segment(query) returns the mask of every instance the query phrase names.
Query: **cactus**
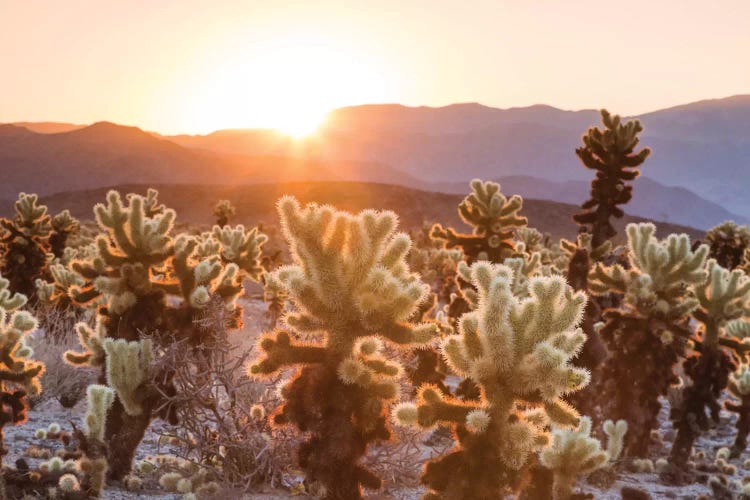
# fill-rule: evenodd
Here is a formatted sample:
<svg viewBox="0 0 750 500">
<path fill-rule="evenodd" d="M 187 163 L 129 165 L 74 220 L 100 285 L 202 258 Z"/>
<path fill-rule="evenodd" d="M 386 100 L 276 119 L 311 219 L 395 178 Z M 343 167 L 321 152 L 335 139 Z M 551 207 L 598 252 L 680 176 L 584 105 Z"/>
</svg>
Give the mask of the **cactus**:
<svg viewBox="0 0 750 500">
<path fill-rule="evenodd" d="M 458 208 L 461 219 L 472 228 L 472 234 L 460 234 L 451 228 L 444 228 L 439 224 L 434 225 L 431 231 L 431 238 L 444 242 L 445 248 L 461 248 L 470 263 L 480 260 L 487 260 L 500 264 L 503 259 L 512 255 L 515 251 L 514 230 L 527 226 L 527 219 L 517 214 L 523 207 L 523 199 L 517 195 L 508 198 L 502 194 L 500 185 L 493 182 L 474 179 L 470 184 L 472 191 L 460 204 Z"/>
<path fill-rule="evenodd" d="M 436 387 L 427 385 L 420 388 L 418 402 L 398 404 L 393 411 L 394 419 L 401 424 L 428 428 L 437 425 L 451 425 L 460 445 L 450 453 L 427 464 L 421 480 L 431 491 L 424 498 L 442 499 L 502 498 L 505 493 L 518 487 L 520 472 L 528 463 L 530 457 L 548 444 L 549 434 L 546 429 L 550 421 L 562 426 L 576 426 L 579 421 L 578 413 L 560 398 L 588 384 L 588 371 L 570 366 L 570 361 L 582 346 L 586 336 L 577 328 L 586 300 L 585 293 L 573 291 L 560 276 L 538 277 L 520 281 L 509 266 L 479 262 L 470 266 L 461 266 L 460 272 L 475 288 L 465 297 L 475 310 L 461 316 L 458 334 L 447 337 L 441 344 L 444 357 L 454 372 L 471 380 L 482 389 L 479 401 L 465 402 L 443 396 Z"/>
<path fill-rule="evenodd" d="M 49 250 L 49 238 L 51 230 L 51 219 L 47 212 L 47 207 L 38 204 L 38 195 L 21 193 L 14 206 L 16 214 L 12 220 L 4 218 L 0 219 L 0 271 L 10 282 L 10 289 L 29 298 L 35 297 L 35 280 L 43 277 L 47 264 L 47 254 Z"/>
<path fill-rule="evenodd" d="M 737 224 L 731 221 L 726 221 L 714 227 L 707 232 L 705 239 L 710 248 L 710 256 L 717 260 L 718 264 L 727 269 L 732 270 L 742 265 L 744 261 L 745 252 L 750 244 L 750 229 L 746 226 Z"/>
<path fill-rule="evenodd" d="M 293 424 L 310 436 L 299 448 L 298 459 L 307 476 L 307 483 L 328 499 L 361 499 L 361 487 L 378 488 L 382 481 L 359 462 L 371 441 L 390 438 L 383 402 L 397 397 L 401 367 L 382 356 L 383 340 L 396 345 L 423 344 L 436 334 L 434 325 L 407 322 L 427 293 L 427 287 L 408 269 L 405 260 L 410 244 L 409 236 L 395 233 L 396 215 L 390 212 L 365 211 L 355 215 L 316 205 L 301 207 L 293 197 L 284 197 L 277 203 L 283 229 L 295 264 L 279 268 L 271 276 L 284 286 L 294 307 L 283 319 L 291 331 L 279 330 L 263 336 L 258 345 L 263 355 L 250 366 L 250 376 L 269 376 L 288 366 L 301 366 L 299 373 L 281 389 L 285 402 L 272 417 L 276 425 Z M 294 331 L 325 334 L 320 342 L 308 343 L 297 340 Z"/>
<path fill-rule="evenodd" d="M 216 217 L 216 225 L 220 228 L 222 228 L 229 224 L 229 219 L 236 214 L 236 210 L 229 200 L 223 199 L 218 201 L 214 207 L 213 212 L 214 217 Z"/>
<path fill-rule="evenodd" d="M 658 414 L 661 407 L 658 397 L 666 395 L 670 386 L 678 381 L 672 370 L 684 355 L 687 341 L 691 334 L 688 323 L 690 313 L 698 306 L 698 301 L 691 296 L 691 288 L 704 282 L 706 276 L 705 265 L 708 248 L 704 245 L 692 251 L 688 235 L 672 235 L 661 241 L 654 236 L 656 229 L 652 224 L 629 224 L 627 228 L 629 252 L 629 270 L 618 264 L 608 266 L 598 262 L 590 274 L 589 289 L 593 295 L 602 295 L 613 292 L 625 295 L 620 308 L 604 310 L 604 323 L 599 332 L 608 347 L 609 355 L 601 370 L 601 393 L 599 397 L 602 402 L 604 414 L 609 418 L 627 420 L 630 434 L 626 451 L 631 455 L 644 456 L 648 449 L 651 431 L 656 427 Z"/>
<path fill-rule="evenodd" d="M 726 409 L 737 414 L 738 418 L 736 422 L 737 434 L 728 458 L 737 458 L 744 452 L 747 447 L 748 437 L 750 433 L 750 365 L 746 364 L 742 364 L 730 377 L 728 383 L 728 387 L 730 394 L 739 400 L 739 405 L 729 400 L 724 403 Z"/>
<path fill-rule="evenodd" d="M 50 252 L 57 258 L 63 257 L 67 242 L 69 237 L 80 229 L 80 222 L 72 216 L 68 210 L 64 210 L 51 218 L 51 231 L 49 239 Z"/>
<path fill-rule="evenodd" d="M 553 499 L 558 500 L 569 500 L 573 495 L 573 490 L 577 477 L 589 474 L 618 459 L 623 446 L 624 436 L 627 430 L 627 423 L 622 420 L 616 424 L 609 420 L 604 423 L 604 428 L 609 440 L 606 451 L 602 449 L 600 441 L 591 437 L 591 419 L 587 417 L 582 417 L 577 428 L 573 429 L 557 429 L 552 432 L 552 444 L 540 453 L 540 463 L 553 471 Z"/>
<path fill-rule="evenodd" d="M 243 227 L 218 229 L 199 236 L 171 235 L 176 212 L 159 204 L 157 191 L 149 190 L 146 196 L 128 195 L 126 203 L 115 190 L 107 193 L 107 204 L 97 204 L 94 210 L 97 222 L 103 233 L 96 238 L 94 254 L 84 253 L 70 263 L 70 268 L 79 275 L 83 284 L 69 286 L 68 294 L 77 305 L 98 307 L 95 329 L 81 322 L 76 327 L 84 351 L 66 353 L 66 360 L 73 365 L 95 367 L 101 370 L 100 383 L 107 383 L 118 392 L 108 416 L 105 440 L 108 450 L 109 477 L 120 480 L 130 472 L 135 450 L 151 420 L 156 417 L 176 421 L 175 408 L 167 408 L 159 404 L 164 395 L 175 394 L 171 374 L 151 371 L 151 342 L 158 348 L 176 341 L 186 341 L 195 346 L 206 345 L 206 331 L 198 322 L 213 299 L 220 300 L 226 312 L 226 327 L 235 329 L 241 325 L 242 311 L 236 300 L 243 293 L 242 280 L 248 278 L 258 280 L 260 273 L 260 249 L 266 238 L 255 230 L 246 231 Z"/>
<path fill-rule="evenodd" d="M 620 218 L 625 214 L 618 205 L 626 204 L 632 197 L 632 186 L 625 183 L 638 178 L 639 168 L 652 151 L 648 147 L 635 152 L 639 142 L 638 135 L 643 129 L 639 121 L 635 120 L 623 123 L 618 115 L 612 115 L 606 110 L 601 110 L 601 114 L 604 130 L 592 126 L 582 138 L 584 145 L 576 149 L 576 153 L 585 167 L 596 171 L 596 178 L 592 181 L 590 198 L 582 205 L 583 211 L 574 215 L 574 220 L 581 225 L 588 226 L 592 235 L 592 246 L 596 248 L 614 236 L 616 232 L 611 222 L 611 218 Z"/>
<path fill-rule="evenodd" d="M 728 385 L 730 374 L 736 367 L 732 352 L 743 353 L 750 349 L 750 345 L 737 339 L 750 336 L 750 324 L 742 319 L 750 314 L 750 278 L 740 270 L 730 271 L 720 266 L 713 258 L 707 264 L 708 279 L 696 287 L 696 299 L 700 305 L 692 314 L 701 325 L 699 337 L 695 339 L 695 352 L 684 362 L 683 369 L 692 382 L 684 388 L 679 405 L 672 410 L 672 417 L 677 434 L 670 455 L 670 462 L 678 469 L 683 469 L 688 460 L 694 441 L 709 425 L 710 420 L 719 421 L 719 398 Z"/>
<path fill-rule="evenodd" d="M 20 425 L 26 421 L 28 408 L 27 395 L 34 395 L 41 392 L 40 378 L 44 370 L 44 363 L 32 360 L 33 350 L 25 344 L 25 339 L 37 326 L 37 320 L 28 312 L 19 310 L 26 302 L 26 297 L 21 294 L 13 294 L 9 289 L 10 281 L 0 277 L 0 388 L 2 403 L 0 407 L 0 458 L 8 452 L 4 445 L 4 426 L 9 425 Z"/>
</svg>

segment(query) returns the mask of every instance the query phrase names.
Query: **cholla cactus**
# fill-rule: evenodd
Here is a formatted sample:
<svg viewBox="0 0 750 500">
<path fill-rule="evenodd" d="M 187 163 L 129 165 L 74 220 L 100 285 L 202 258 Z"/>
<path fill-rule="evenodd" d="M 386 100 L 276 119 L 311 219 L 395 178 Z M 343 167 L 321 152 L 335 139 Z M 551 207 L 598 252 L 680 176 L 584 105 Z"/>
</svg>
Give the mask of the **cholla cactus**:
<svg viewBox="0 0 750 500">
<path fill-rule="evenodd" d="M 459 234 L 450 228 L 444 228 L 438 224 L 432 227 L 431 238 L 442 240 L 447 248 L 461 248 L 469 261 L 486 260 L 500 264 L 503 259 L 512 255 L 515 249 L 514 230 L 526 226 L 527 218 L 517 215 L 523 205 L 523 199 L 517 195 L 508 198 L 501 193 L 499 184 L 493 182 L 474 179 L 470 184 L 473 192 L 461 202 L 458 210 L 462 220 L 472 227 L 472 234 Z"/>
<path fill-rule="evenodd" d="M 575 150 L 585 167 L 596 170 L 596 178 L 592 181 L 590 198 L 582 206 L 583 212 L 574 215 L 574 220 L 580 224 L 589 226 L 592 234 L 592 245 L 596 248 L 614 236 L 616 232 L 611 222 L 611 218 L 621 218 L 625 213 L 617 206 L 627 203 L 632 197 L 632 186 L 625 183 L 638 177 L 639 173 L 638 169 L 652 151 L 648 147 L 635 152 L 639 142 L 638 135 L 643 129 L 639 121 L 635 120 L 623 123 L 618 115 L 611 115 L 607 110 L 601 110 L 602 121 L 604 125 L 604 130 L 594 127 L 590 128 L 582 138 L 584 145 Z"/>
<path fill-rule="evenodd" d="M 296 377 L 281 389 L 285 402 L 272 418 L 277 425 L 294 423 L 299 429 L 310 433 L 310 438 L 299 448 L 299 463 L 306 473 L 308 484 L 324 492 L 327 499 L 361 499 L 360 487 L 378 488 L 381 480 L 358 462 L 371 441 L 390 437 L 382 402 L 397 397 L 401 366 L 384 358 L 382 352 L 383 341 L 398 345 L 423 344 L 436 334 L 434 325 L 407 322 L 427 293 L 427 287 L 409 270 L 405 260 L 410 244 L 409 236 L 395 233 L 396 215 L 390 212 L 365 211 L 354 215 L 315 205 L 301 207 L 293 197 L 283 197 L 278 205 L 283 229 L 295 264 L 279 268 L 271 275 L 286 288 L 294 309 L 283 318 L 290 328 L 299 332 L 325 334 L 321 343 L 299 342 L 291 332 L 280 330 L 261 338 L 259 345 L 264 355 L 249 367 L 252 376 L 267 376 L 289 366 L 302 366 Z"/>
<path fill-rule="evenodd" d="M 78 462 L 79 468 L 83 473 L 82 489 L 89 498 L 96 498 L 100 495 L 105 483 L 108 467 L 105 440 L 105 430 L 107 415 L 114 402 L 115 392 L 107 386 L 101 385 L 90 385 L 87 389 L 87 412 L 85 418 L 85 433 L 80 431 L 76 432 L 82 456 Z"/>
<path fill-rule="evenodd" d="M 616 461 L 623 447 L 624 436 L 627 431 L 627 423 L 622 420 L 616 424 L 609 420 L 605 422 L 604 428 L 609 440 L 606 451 L 602 449 L 600 441 L 591 437 L 591 419 L 587 417 L 582 417 L 577 428 L 573 429 L 557 429 L 552 432 L 552 445 L 541 452 L 540 457 L 541 464 L 553 471 L 553 499 L 558 500 L 567 500 L 573 496 L 573 490 L 577 477 L 587 475 L 596 470 L 606 466 L 610 462 Z"/>
<path fill-rule="evenodd" d="M 33 351 L 25 342 L 26 336 L 37 328 L 37 320 L 27 312 L 19 310 L 26 302 L 26 297 L 20 294 L 13 294 L 9 289 L 9 281 L 0 276 L 0 366 L 0 390 L 1 394 L 0 415 L 0 458 L 7 453 L 3 441 L 5 425 L 18 425 L 26 422 L 28 406 L 26 395 L 36 395 L 41 391 L 40 378 L 44 370 L 44 364 L 31 359 Z"/>
<path fill-rule="evenodd" d="M 15 203 L 15 216 L 12 220 L 4 218 L 0 219 L 0 272 L 10 281 L 10 289 L 27 297 L 35 297 L 35 281 L 43 276 L 47 265 L 47 254 L 49 250 L 49 240 L 51 229 L 51 220 L 46 206 L 38 204 L 38 196 L 34 194 L 19 193 L 19 199 Z"/>
<path fill-rule="evenodd" d="M 570 361 L 582 346 L 586 336 L 577 328 L 586 300 L 585 294 L 571 290 L 560 276 L 531 278 L 524 293 L 514 293 L 514 273 L 510 267 L 480 262 L 470 266 L 470 278 L 476 292 L 466 297 L 475 310 L 462 316 L 458 334 L 447 337 L 442 344 L 443 353 L 450 367 L 459 375 L 469 378 L 482 389 L 480 400 L 467 402 L 445 397 L 435 387 L 427 385 L 420 388 L 418 404 L 406 403 L 395 406 L 393 413 L 397 423 L 428 428 L 437 424 L 454 426 L 459 443 L 457 449 L 427 465 L 421 481 L 432 490 L 425 498 L 502 498 L 508 488 L 515 487 L 521 470 L 532 455 L 548 445 L 547 423 L 552 422 L 561 426 L 576 426 L 579 420 L 578 413 L 561 398 L 585 386 L 589 379 L 588 371 L 570 366 Z"/>
<path fill-rule="evenodd" d="M 744 452 L 747 447 L 748 437 L 750 433 L 750 365 L 746 364 L 742 364 L 730 377 L 728 383 L 728 387 L 730 394 L 739 400 L 739 405 L 730 400 L 724 403 L 726 409 L 737 414 L 738 418 L 736 422 L 737 431 L 737 435 L 731 450 L 731 458 L 737 458 Z"/>
<path fill-rule="evenodd" d="M 705 264 L 708 248 L 703 246 L 693 251 L 687 235 L 671 235 L 665 240 L 656 240 L 653 224 L 630 224 L 627 228 L 630 268 L 626 269 L 618 264 L 608 267 L 599 262 L 592 271 L 589 281 L 589 292 L 600 295 L 613 292 L 625 295 L 621 307 L 604 311 L 604 323 L 599 332 L 606 343 L 610 354 L 602 368 L 602 392 L 600 396 L 606 417 L 627 420 L 630 434 L 627 450 L 630 455 L 644 456 L 648 449 L 651 430 L 655 428 L 660 407 L 659 397 L 666 395 L 670 386 L 678 381 L 672 369 L 684 354 L 687 339 L 692 335 L 687 323 L 691 312 L 698 307 L 698 300 L 691 295 L 692 288 L 704 282 L 706 277 Z"/>
<path fill-rule="evenodd" d="M 710 259 L 707 267 L 709 275 L 707 280 L 696 287 L 696 299 L 700 305 L 692 314 L 701 323 L 700 336 L 696 341 L 696 351 L 684 362 L 683 369 L 692 382 L 684 388 L 679 404 L 671 413 L 677 433 L 670 455 L 670 461 L 677 468 L 684 468 L 695 440 L 709 425 L 709 418 L 715 422 L 719 421 L 719 398 L 729 382 L 729 376 L 736 366 L 731 354 L 724 347 L 745 353 L 750 347 L 747 343 L 739 342 L 734 336 L 746 337 L 750 329 L 743 319 L 750 314 L 750 278 L 738 269 L 730 271 L 720 266 L 714 259 Z"/>
<path fill-rule="evenodd" d="M 718 264 L 727 269 L 731 270 L 740 266 L 744 260 L 744 255 L 746 250 L 750 244 L 750 229 L 746 226 L 737 224 L 732 221 L 726 221 L 714 227 L 707 232 L 706 237 L 706 242 L 710 248 L 710 256 L 717 260 Z"/>
<path fill-rule="evenodd" d="M 213 210 L 213 215 L 217 218 L 216 223 L 218 227 L 222 228 L 228 224 L 230 218 L 236 214 L 236 210 L 229 200 L 223 199 L 218 201 Z"/>
<path fill-rule="evenodd" d="M 110 477 L 120 479 L 130 472 L 134 452 L 152 418 L 176 419 L 175 409 L 158 404 L 164 396 L 175 392 L 170 375 L 150 371 L 150 340 L 140 340 L 145 335 L 159 347 L 175 341 L 186 340 L 192 345 L 203 345 L 207 331 L 198 324 L 210 304 L 220 301 L 226 312 L 226 327 L 235 328 L 241 325 L 242 311 L 236 300 L 243 292 L 242 279 L 258 279 L 260 248 L 266 238 L 255 230 L 246 231 L 241 226 L 199 236 L 171 235 L 176 212 L 159 204 L 156 191 L 150 189 L 147 196 L 128 195 L 126 204 L 117 191 L 109 191 L 106 204 L 97 204 L 94 209 L 97 222 L 103 233 L 96 238 L 94 254 L 83 253 L 69 265 L 83 283 L 69 286 L 67 293 L 78 305 L 99 306 L 95 330 L 83 323 L 76 326 L 84 352 L 66 352 L 66 360 L 74 365 L 98 367 L 118 393 L 105 425 Z M 127 376 L 120 378 L 109 376 L 116 371 Z M 155 415 L 155 407 L 165 408 Z M 142 355 L 136 355 L 134 345 Z"/>
<path fill-rule="evenodd" d="M 60 263 L 49 265 L 49 272 L 52 278 L 52 282 L 48 282 L 42 279 L 36 279 L 36 293 L 38 298 L 42 304 L 53 305 L 67 311 L 72 305 L 72 301 L 69 294 L 69 290 L 74 287 L 80 287 L 84 285 L 84 280 L 79 274 Z"/>
<path fill-rule="evenodd" d="M 73 217 L 68 210 L 64 210 L 51 218 L 51 232 L 49 238 L 50 251 L 56 259 L 63 256 L 66 246 L 69 237 L 78 231 L 80 227 L 79 221 Z"/>
</svg>

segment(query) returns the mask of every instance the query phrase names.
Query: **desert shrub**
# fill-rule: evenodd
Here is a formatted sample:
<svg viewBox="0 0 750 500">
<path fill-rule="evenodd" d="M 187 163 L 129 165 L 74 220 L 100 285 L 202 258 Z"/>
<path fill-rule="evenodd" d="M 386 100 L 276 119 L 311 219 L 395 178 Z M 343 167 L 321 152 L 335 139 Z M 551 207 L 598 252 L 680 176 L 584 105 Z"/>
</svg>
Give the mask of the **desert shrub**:
<svg viewBox="0 0 750 500">
<path fill-rule="evenodd" d="M 591 127 L 582 138 L 584 145 L 576 149 L 576 153 L 585 167 L 596 171 L 596 176 L 591 184 L 590 198 L 582 205 L 583 211 L 573 216 L 574 220 L 580 224 L 587 227 L 592 235 L 592 246 L 596 248 L 614 236 L 616 232 L 612 223 L 611 218 L 620 218 L 625 214 L 619 206 L 630 201 L 632 197 L 632 186 L 625 183 L 638 177 L 640 167 L 652 151 L 647 147 L 636 152 L 639 142 L 638 135 L 643 129 L 639 121 L 635 120 L 622 123 L 619 115 L 612 115 L 606 110 L 601 110 L 603 129 Z"/>
<path fill-rule="evenodd" d="M 451 425 L 459 444 L 453 451 L 427 464 L 421 480 L 430 490 L 425 499 L 454 499 L 499 498 L 518 489 L 522 470 L 528 466 L 532 457 L 549 443 L 548 425 L 575 426 L 579 420 L 577 412 L 560 397 L 575 391 L 589 383 L 588 371 L 570 366 L 570 361 L 582 346 L 586 336 L 577 328 L 586 300 L 585 293 L 572 291 L 560 276 L 525 278 L 507 266 L 478 262 L 470 267 L 463 265 L 459 271 L 474 287 L 466 296 L 473 310 L 461 317 L 458 334 L 447 337 L 442 343 L 443 353 L 453 371 L 473 381 L 481 389 L 479 400 L 467 402 L 444 396 L 436 387 L 427 385 L 420 388 L 418 402 L 400 404 L 392 410 L 397 423 L 427 428 L 437 425 Z"/>
<path fill-rule="evenodd" d="M 426 343 L 436 332 L 434 326 L 407 322 L 427 293 L 427 288 L 409 269 L 404 260 L 411 244 L 408 235 L 395 233 L 396 215 L 390 212 L 365 211 L 354 215 L 315 205 L 301 207 L 294 198 L 284 197 L 278 204 L 283 229 L 293 257 L 294 264 L 280 268 L 269 277 L 279 281 L 288 292 L 294 309 L 283 318 L 289 329 L 279 330 L 263 337 L 258 344 L 263 355 L 250 366 L 250 374 L 268 377 L 287 367 L 302 367 L 282 389 L 284 404 L 271 416 L 275 425 L 293 424 L 309 438 L 299 447 L 298 460 L 305 473 L 308 487 L 328 499 L 361 499 L 361 487 L 379 488 L 382 480 L 360 463 L 369 443 L 390 438 L 384 402 L 396 398 L 401 367 L 381 355 L 384 340 L 397 345 Z M 298 341 L 297 333 L 317 334 L 323 338 L 312 342 Z"/>
</svg>

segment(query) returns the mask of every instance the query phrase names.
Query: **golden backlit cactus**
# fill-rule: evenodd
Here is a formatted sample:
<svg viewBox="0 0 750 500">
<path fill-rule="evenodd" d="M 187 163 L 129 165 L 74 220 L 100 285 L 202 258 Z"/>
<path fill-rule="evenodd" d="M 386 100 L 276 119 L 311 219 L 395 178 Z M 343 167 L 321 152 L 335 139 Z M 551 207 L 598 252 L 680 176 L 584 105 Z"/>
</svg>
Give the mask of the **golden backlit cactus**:
<svg viewBox="0 0 750 500">
<path fill-rule="evenodd" d="M 514 293 L 514 272 L 507 266 L 479 262 L 470 266 L 470 280 L 476 291 L 468 299 L 475 309 L 461 317 L 458 334 L 447 337 L 442 344 L 445 359 L 456 374 L 470 379 L 481 388 L 480 401 L 465 402 L 443 396 L 434 386 L 420 387 L 419 402 L 398 404 L 393 411 L 396 422 L 428 428 L 436 424 L 454 426 L 460 445 L 456 450 L 427 465 L 422 480 L 432 491 L 426 498 L 498 498 L 516 486 L 519 470 L 527 464 L 530 456 L 548 444 L 549 436 L 546 427 L 550 421 L 561 426 L 576 426 L 579 419 L 578 413 L 561 398 L 585 386 L 589 380 L 588 372 L 569 363 L 585 342 L 585 336 L 578 327 L 586 300 L 585 294 L 573 291 L 560 276 L 529 278 L 525 292 Z M 479 466 L 483 463 L 495 463 L 496 467 Z"/>
<path fill-rule="evenodd" d="M 460 234 L 451 228 L 444 228 L 439 223 L 432 227 L 431 237 L 444 242 L 447 248 L 461 248 L 471 263 L 477 260 L 488 260 L 492 262 L 501 263 L 503 259 L 512 255 L 515 249 L 513 238 L 515 230 L 526 226 L 527 218 L 519 215 L 524 200 L 517 194 L 509 198 L 502 194 L 499 183 L 474 179 L 470 184 L 472 191 L 460 204 L 458 208 L 462 220 L 472 227 L 472 234 Z"/>
<path fill-rule="evenodd" d="M 627 423 L 622 420 L 615 423 L 609 420 L 604 423 L 604 430 L 608 437 L 607 449 L 603 449 L 599 440 L 591 437 L 591 419 L 587 417 L 582 417 L 577 428 L 573 429 L 555 429 L 552 433 L 552 444 L 540 453 L 540 463 L 553 471 L 553 499 L 558 500 L 567 500 L 573 496 L 573 489 L 578 476 L 584 476 L 617 460 L 623 447 L 624 436 L 627 431 Z"/>
<path fill-rule="evenodd" d="M 685 354 L 686 343 L 692 333 L 688 324 L 689 316 L 699 305 L 693 292 L 706 278 L 705 265 L 708 249 L 705 245 L 693 250 L 688 236 L 673 234 L 662 240 L 655 238 L 656 227 L 649 223 L 627 225 L 629 257 L 629 269 L 617 264 L 609 266 L 597 262 L 589 278 L 588 288 L 591 293 L 603 295 L 612 292 L 623 295 L 624 299 L 619 308 L 603 311 L 604 323 L 599 332 L 607 345 L 610 354 L 601 370 L 603 411 L 608 418 L 627 420 L 629 427 L 628 454 L 642 456 L 647 453 L 651 430 L 656 427 L 658 414 L 661 407 L 659 398 L 666 395 L 670 386 L 679 382 L 672 370 Z"/>
<path fill-rule="evenodd" d="M 143 414 L 144 410 L 139 400 L 139 390 L 142 390 L 142 385 L 148 382 L 151 370 L 152 360 L 152 345 L 149 339 L 128 342 L 122 339 L 116 340 L 108 338 L 103 343 L 103 348 L 106 354 L 106 372 L 108 385 L 115 390 L 119 399 L 127 413 L 134 416 Z"/>
<path fill-rule="evenodd" d="M 213 212 L 214 217 L 216 217 L 216 223 L 218 227 L 222 228 L 228 224 L 230 219 L 236 214 L 236 210 L 229 200 L 223 199 L 218 201 L 214 207 Z"/>
<path fill-rule="evenodd" d="M 300 430 L 311 432 L 310 439 L 300 446 L 299 459 L 310 484 L 324 492 L 327 499 L 352 499 L 361 497 L 360 487 L 378 488 L 380 479 L 358 462 L 371 441 L 390 437 L 383 401 L 397 397 L 401 366 L 382 355 L 383 341 L 398 345 L 423 344 L 437 334 L 434 324 L 416 324 L 408 321 L 428 294 L 428 288 L 409 269 L 405 259 L 411 243 L 407 235 L 395 232 L 396 216 L 390 212 L 364 211 L 354 216 L 326 206 L 310 205 L 303 207 L 293 197 L 283 197 L 278 204 L 283 231 L 291 250 L 293 264 L 279 268 L 269 276 L 283 286 L 294 309 L 283 317 L 292 332 L 323 336 L 320 341 L 309 343 L 298 341 L 291 331 L 279 330 L 262 338 L 259 345 L 262 355 L 249 367 L 250 374 L 257 376 L 269 375 L 289 366 L 301 366 L 301 371 L 281 390 L 285 403 L 273 417 L 276 424 L 294 423 Z"/>
<path fill-rule="evenodd" d="M 0 458 L 7 453 L 3 443 L 5 425 L 20 425 L 26 421 L 28 408 L 27 395 L 35 395 L 41 392 L 40 378 L 44 371 L 44 364 L 32 359 L 33 351 L 26 343 L 26 337 L 37 328 L 37 319 L 26 311 L 19 310 L 26 304 L 26 296 L 12 293 L 9 288 L 9 281 L 0 276 L 0 443 Z"/>
</svg>

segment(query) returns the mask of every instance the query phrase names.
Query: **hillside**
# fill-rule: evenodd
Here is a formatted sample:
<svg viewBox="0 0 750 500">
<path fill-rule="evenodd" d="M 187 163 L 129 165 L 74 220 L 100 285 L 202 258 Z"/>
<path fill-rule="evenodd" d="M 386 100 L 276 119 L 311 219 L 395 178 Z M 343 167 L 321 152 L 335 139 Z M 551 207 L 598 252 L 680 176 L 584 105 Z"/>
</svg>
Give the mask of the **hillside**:
<svg viewBox="0 0 750 500">
<path fill-rule="evenodd" d="M 213 224 L 212 208 L 217 200 L 223 198 L 229 199 L 238 209 L 234 222 L 252 225 L 262 222 L 274 224 L 278 221 L 274 203 L 283 195 L 292 194 L 303 202 L 314 202 L 334 205 L 338 208 L 354 211 L 370 208 L 393 210 L 399 215 L 402 227 L 412 229 L 420 227 L 425 222 L 439 222 L 461 228 L 465 227 L 457 215 L 457 206 L 463 195 L 437 193 L 384 184 L 343 182 L 312 182 L 308 183 L 288 183 L 240 186 L 204 185 L 178 185 L 170 184 L 154 185 L 160 192 L 160 200 L 178 212 L 178 221 L 200 224 Z M 529 218 L 530 225 L 557 238 L 574 236 L 578 230 L 571 217 L 578 207 L 550 201 L 525 199 L 523 214 Z M 92 219 L 92 205 L 105 199 L 107 188 L 60 193 L 41 199 L 54 212 L 67 207 L 77 218 Z M 675 232 L 685 232 L 695 239 L 703 237 L 703 233 L 699 230 L 671 224 L 656 223 L 661 235 Z M 145 192 L 147 186 L 130 184 L 115 187 L 122 192 Z M 622 236 L 625 224 L 646 219 L 627 216 L 615 224 Z"/>
</svg>

